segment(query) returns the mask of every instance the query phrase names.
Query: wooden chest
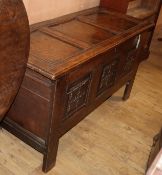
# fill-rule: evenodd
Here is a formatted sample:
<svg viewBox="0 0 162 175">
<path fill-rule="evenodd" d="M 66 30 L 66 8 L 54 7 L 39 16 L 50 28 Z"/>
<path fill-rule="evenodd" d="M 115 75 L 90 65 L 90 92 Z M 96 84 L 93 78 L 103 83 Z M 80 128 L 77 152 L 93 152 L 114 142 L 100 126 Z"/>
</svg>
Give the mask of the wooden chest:
<svg viewBox="0 0 162 175">
<path fill-rule="evenodd" d="M 140 61 L 140 53 L 145 45 L 145 34 L 155 26 L 150 23 L 139 22 L 133 18 L 120 14 L 96 8 L 69 15 L 56 19 L 37 24 L 31 27 L 31 40 L 30 57 L 28 62 L 28 66 L 24 80 L 19 93 L 7 116 L 6 120 L 3 123 L 3 127 L 37 150 L 44 154 L 43 172 L 46 172 L 54 166 L 60 137 L 73 127 L 93 110 L 108 98 L 115 92 L 124 85 L 126 85 L 123 99 L 125 100 L 129 97 Z"/>
</svg>

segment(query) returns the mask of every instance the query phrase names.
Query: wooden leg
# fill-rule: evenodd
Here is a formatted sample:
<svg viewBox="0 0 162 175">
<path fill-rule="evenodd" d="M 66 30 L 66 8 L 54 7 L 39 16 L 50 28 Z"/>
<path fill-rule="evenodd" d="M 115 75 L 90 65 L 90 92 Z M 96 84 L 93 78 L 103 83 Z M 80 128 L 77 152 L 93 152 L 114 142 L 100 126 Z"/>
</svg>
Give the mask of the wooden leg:
<svg viewBox="0 0 162 175">
<path fill-rule="evenodd" d="M 126 101 L 130 96 L 132 88 L 133 87 L 134 79 L 129 81 L 128 81 L 126 85 L 125 92 L 124 90 L 123 100 Z"/>
<path fill-rule="evenodd" d="M 43 163 L 43 169 L 42 167 L 43 172 L 47 173 L 49 171 L 55 166 L 57 154 L 59 142 L 59 139 L 55 140 L 55 141 L 53 140 L 52 142 L 54 143 L 50 143 L 52 144 L 50 145 L 48 150 L 47 153 L 44 154 Z"/>
<path fill-rule="evenodd" d="M 55 82 L 54 84 L 53 92 L 51 96 L 54 97 L 54 94 L 56 94 L 55 98 L 52 100 L 55 100 L 56 101 L 51 103 L 56 105 L 52 105 L 52 107 L 51 122 L 49 127 L 47 143 L 46 142 L 47 148 L 46 152 L 44 155 L 43 164 L 43 168 L 42 168 L 44 172 L 48 172 L 49 171 L 55 166 L 57 154 L 59 143 L 60 136 L 60 132 L 59 127 L 62 119 L 61 115 L 62 117 L 64 114 L 64 110 L 62 110 L 62 105 L 64 102 L 64 98 L 62 97 L 63 93 L 61 93 L 66 91 L 66 79 L 63 78 L 58 81 L 57 80 L 57 84 Z M 56 84 L 56 87 L 55 85 Z"/>
</svg>

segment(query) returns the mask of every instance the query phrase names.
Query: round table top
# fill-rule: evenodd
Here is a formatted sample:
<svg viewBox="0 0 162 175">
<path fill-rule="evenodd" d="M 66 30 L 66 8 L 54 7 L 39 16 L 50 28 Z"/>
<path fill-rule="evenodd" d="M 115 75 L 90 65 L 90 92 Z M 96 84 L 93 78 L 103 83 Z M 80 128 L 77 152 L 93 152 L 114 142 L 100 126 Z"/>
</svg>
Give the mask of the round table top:
<svg viewBox="0 0 162 175">
<path fill-rule="evenodd" d="M 29 25 L 27 16 L 25 8 L 23 4 L 22 0 L 0 0 L 0 121 L 1 121 L 10 107 L 18 91 L 23 79 L 26 67 L 28 55 L 29 55 L 30 36 Z"/>
</svg>

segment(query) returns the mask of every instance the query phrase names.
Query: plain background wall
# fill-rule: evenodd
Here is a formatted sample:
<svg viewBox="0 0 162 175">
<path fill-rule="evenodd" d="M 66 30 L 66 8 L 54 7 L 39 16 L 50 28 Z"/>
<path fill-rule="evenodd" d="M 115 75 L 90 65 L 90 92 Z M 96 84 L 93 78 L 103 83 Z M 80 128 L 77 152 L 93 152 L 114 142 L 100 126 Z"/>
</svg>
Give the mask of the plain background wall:
<svg viewBox="0 0 162 175">
<path fill-rule="evenodd" d="M 100 0 L 23 0 L 26 7 L 30 23 L 31 24 L 42 21 L 58 17 L 64 15 L 74 12 L 75 12 L 89 8 L 94 7 L 99 5 Z"/>
<path fill-rule="evenodd" d="M 98 6 L 100 2 L 100 0 L 23 0 L 29 17 L 30 24 L 36 23 L 37 22 L 44 21 L 49 19 L 54 18 L 67 14 L 78 11 L 93 7 Z M 158 25 L 162 24 L 162 9 L 161 12 L 158 22 Z"/>
</svg>

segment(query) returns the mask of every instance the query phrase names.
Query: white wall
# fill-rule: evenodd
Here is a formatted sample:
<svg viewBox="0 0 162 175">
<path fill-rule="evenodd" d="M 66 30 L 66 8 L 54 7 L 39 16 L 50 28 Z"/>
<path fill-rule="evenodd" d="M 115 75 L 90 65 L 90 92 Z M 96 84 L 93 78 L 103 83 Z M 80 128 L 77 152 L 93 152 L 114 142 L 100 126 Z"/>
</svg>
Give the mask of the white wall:
<svg viewBox="0 0 162 175">
<path fill-rule="evenodd" d="M 30 23 L 31 24 L 42 21 L 54 18 L 67 14 L 78 11 L 93 7 L 94 7 L 99 5 L 100 0 L 23 0 L 26 7 Z"/>
</svg>

